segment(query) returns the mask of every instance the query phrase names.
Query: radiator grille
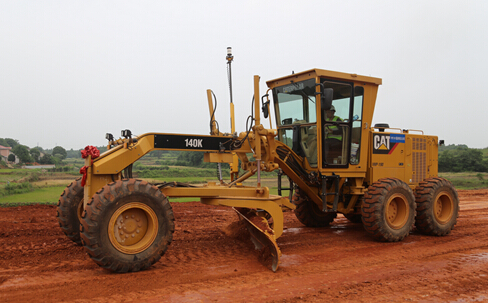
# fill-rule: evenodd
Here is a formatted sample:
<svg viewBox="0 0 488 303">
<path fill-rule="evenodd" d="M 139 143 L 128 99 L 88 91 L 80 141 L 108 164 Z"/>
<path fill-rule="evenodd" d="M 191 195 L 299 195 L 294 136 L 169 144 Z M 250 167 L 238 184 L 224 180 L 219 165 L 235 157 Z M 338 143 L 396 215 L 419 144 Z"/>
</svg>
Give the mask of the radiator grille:
<svg viewBox="0 0 488 303">
<path fill-rule="evenodd" d="M 426 151 L 426 141 L 428 141 L 424 138 L 413 138 L 413 143 L 412 150 Z"/>
<path fill-rule="evenodd" d="M 425 138 L 413 138 L 412 143 L 412 166 L 413 174 L 412 178 L 414 183 L 418 183 L 426 178 L 426 169 L 427 165 L 426 160 L 426 156 L 427 146 Z"/>
</svg>

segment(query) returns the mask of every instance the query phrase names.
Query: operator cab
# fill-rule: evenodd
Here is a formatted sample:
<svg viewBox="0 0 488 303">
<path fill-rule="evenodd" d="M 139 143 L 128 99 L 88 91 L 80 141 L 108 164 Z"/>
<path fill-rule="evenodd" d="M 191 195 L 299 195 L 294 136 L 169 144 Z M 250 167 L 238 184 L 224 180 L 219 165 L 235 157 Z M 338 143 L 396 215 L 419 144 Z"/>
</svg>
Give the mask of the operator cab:
<svg viewBox="0 0 488 303">
<path fill-rule="evenodd" d="M 320 76 L 304 79 L 303 74 L 295 80 L 283 81 L 284 85 L 277 86 L 272 89 L 278 130 L 278 140 L 290 147 L 294 152 L 306 159 L 311 168 L 326 168 L 333 167 L 342 168 L 359 164 L 359 149 L 361 141 L 361 132 L 363 101 L 364 90 L 362 86 L 354 86 L 354 83 Z"/>
</svg>

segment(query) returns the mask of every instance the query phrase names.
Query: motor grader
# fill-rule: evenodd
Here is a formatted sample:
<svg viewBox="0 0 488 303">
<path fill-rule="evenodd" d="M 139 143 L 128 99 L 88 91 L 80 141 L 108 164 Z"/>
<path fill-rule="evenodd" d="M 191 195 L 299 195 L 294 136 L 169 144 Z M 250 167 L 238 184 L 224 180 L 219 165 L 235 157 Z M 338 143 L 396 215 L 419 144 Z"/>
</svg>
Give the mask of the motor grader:
<svg viewBox="0 0 488 303">
<path fill-rule="evenodd" d="M 83 245 L 86 252 L 98 265 L 116 272 L 136 271 L 146 269 L 159 260 L 171 243 L 175 225 L 173 213 L 168 198 L 179 197 L 198 197 L 203 204 L 233 207 L 248 229 L 252 240 L 272 270 L 277 271 L 281 253 L 276 241 L 283 233 L 283 211 L 292 210 L 300 222 L 309 227 L 327 227 L 340 213 L 353 222 L 361 222 L 367 232 L 376 240 L 394 242 L 404 239 L 415 226 L 418 231 L 428 235 L 443 236 L 449 233 L 456 223 L 459 206 L 457 193 L 450 182 L 438 176 L 438 138 L 416 130 L 393 128 L 386 124 L 371 125 L 378 88 L 383 82 L 378 78 L 318 69 L 312 69 L 265 82 L 269 90 L 261 97 L 259 76 L 254 76 L 253 113 L 244 132 L 221 133 L 215 118 L 214 96 L 211 90 L 207 91 L 210 116 L 210 135 L 188 134 L 151 133 L 134 136 L 127 130 L 122 131 L 121 139 L 108 135 L 108 150 L 99 156 L 88 146 L 84 152 L 85 162 L 83 179 L 76 180 L 67 187 L 59 199 L 57 213 L 59 223 L 65 234 L 74 241 Z M 204 161 L 219 164 L 230 163 L 231 179 L 227 182 L 220 177 L 214 181 L 198 186 L 174 182 L 151 184 L 132 176 L 132 165 L 140 158 L 153 150 L 193 151 L 204 152 Z M 261 172 L 278 171 L 278 195 L 271 194 L 269 188 L 261 186 Z M 282 178 L 288 178 L 290 193 L 288 197 L 281 196 L 283 188 Z M 269 129 L 262 124 L 261 109 L 264 118 L 269 120 Z M 254 187 L 242 183 L 253 176 Z M 275 120 L 269 115 L 271 105 L 274 109 Z M 329 119 L 330 111 L 335 118 Z"/>
</svg>

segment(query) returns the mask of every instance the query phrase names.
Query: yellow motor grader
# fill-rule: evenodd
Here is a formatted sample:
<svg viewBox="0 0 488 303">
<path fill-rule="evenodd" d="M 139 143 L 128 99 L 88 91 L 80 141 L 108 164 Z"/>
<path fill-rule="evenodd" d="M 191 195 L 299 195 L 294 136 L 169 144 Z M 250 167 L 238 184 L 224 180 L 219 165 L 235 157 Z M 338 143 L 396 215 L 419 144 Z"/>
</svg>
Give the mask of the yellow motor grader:
<svg viewBox="0 0 488 303">
<path fill-rule="evenodd" d="M 88 154 L 85 160 L 85 175 L 68 186 L 59 199 L 57 215 L 60 226 L 70 239 L 83 245 L 86 252 L 100 266 L 116 272 L 140 271 L 149 267 L 160 259 L 170 245 L 175 227 L 173 212 L 167 197 L 196 197 L 204 204 L 232 206 L 247 226 L 253 242 L 262 253 L 273 271 L 277 270 L 281 253 L 275 240 L 283 234 L 283 210 L 293 210 L 300 222 L 309 227 L 327 227 L 340 212 L 350 221 L 363 223 L 365 230 L 379 241 L 399 241 L 408 236 L 414 225 L 419 232 L 429 235 L 442 236 L 449 234 L 456 223 L 459 206 L 457 193 L 450 182 L 438 176 L 438 140 L 436 136 L 429 136 L 418 130 L 392 128 L 386 124 L 371 125 L 378 87 L 382 83 L 382 79 L 319 69 L 312 69 L 265 82 L 269 88 L 264 96 L 260 96 L 259 76 L 254 76 L 253 112 L 246 132 L 236 133 L 221 133 L 214 118 L 213 93 L 208 89 L 207 94 L 210 114 L 210 135 L 151 133 L 134 136 L 127 130 L 122 131 L 121 139 L 108 135 L 108 150 L 99 156 Z M 222 179 L 199 186 L 173 182 L 153 184 L 132 177 L 132 164 L 152 150 L 198 151 L 205 152 L 204 161 L 215 163 L 230 163 L 232 180 L 226 182 Z M 261 172 L 278 171 L 278 195 L 271 195 L 269 188 L 261 186 Z M 290 183 L 290 196 L 281 196 L 284 175 Z M 250 176 L 257 176 L 254 187 L 242 185 Z M 265 118 L 269 119 L 269 129 L 262 124 L 261 109 Z M 272 105 L 275 113 L 275 129 L 269 112 Z M 239 167 L 244 173 L 238 177 Z"/>
</svg>

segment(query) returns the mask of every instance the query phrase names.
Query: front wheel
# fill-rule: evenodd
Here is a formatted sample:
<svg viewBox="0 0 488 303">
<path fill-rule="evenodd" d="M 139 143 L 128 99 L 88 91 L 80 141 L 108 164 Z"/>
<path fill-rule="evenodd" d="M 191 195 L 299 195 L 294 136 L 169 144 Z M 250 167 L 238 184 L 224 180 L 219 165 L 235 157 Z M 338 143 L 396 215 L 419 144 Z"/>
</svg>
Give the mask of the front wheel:
<svg viewBox="0 0 488 303">
<path fill-rule="evenodd" d="M 412 191 L 405 182 L 394 178 L 385 178 L 377 181 L 372 184 L 365 195 L 361 211 L 363 225 L 366 231 L 372 235 L 376 240 L 391 242 L 399 241 L 408 235 L 413 227 L 415 216 L 415 198 Z"/>
<path fill-rule="evenodd" d="M 415 194 L 417 206 L 417 211 L 416 226 L 417 230 L 427 235 L 442 236 L 449 234 L 456 224 L 459 208 L 459 201 L 457 192 L 448 180 L 441 178 L 432 178 L 422 181 L 416 189 Z"/>
<path fill-rule="evenodd" d="M 165 195 L 156 187 L 142 180 L 130 179 L 124 179 L 108 184 L 96 193 L 89 203 L 81 221 L 81 235 L 85 250 L 92 259 L 100 266 L 116 272 L 133 272 L 146 269 L 159 260 L 166 251 L 172 240 L 172 235 L 174 231 L 174 217 L 172 209 Z"/>
<path fill-rule="evenodd" d="M 59 199 L 57 205 L 57 215 L 58 222 L 65 235 L 74 242 L 79 245 L 81 245 L 80 228 L 80 221 L 83 208 L 84 189 L 81 185 L 81 178 L 76 179 L 78 180 L 73 181 L 70 185 L 66 187 Z"/>
</svg>

